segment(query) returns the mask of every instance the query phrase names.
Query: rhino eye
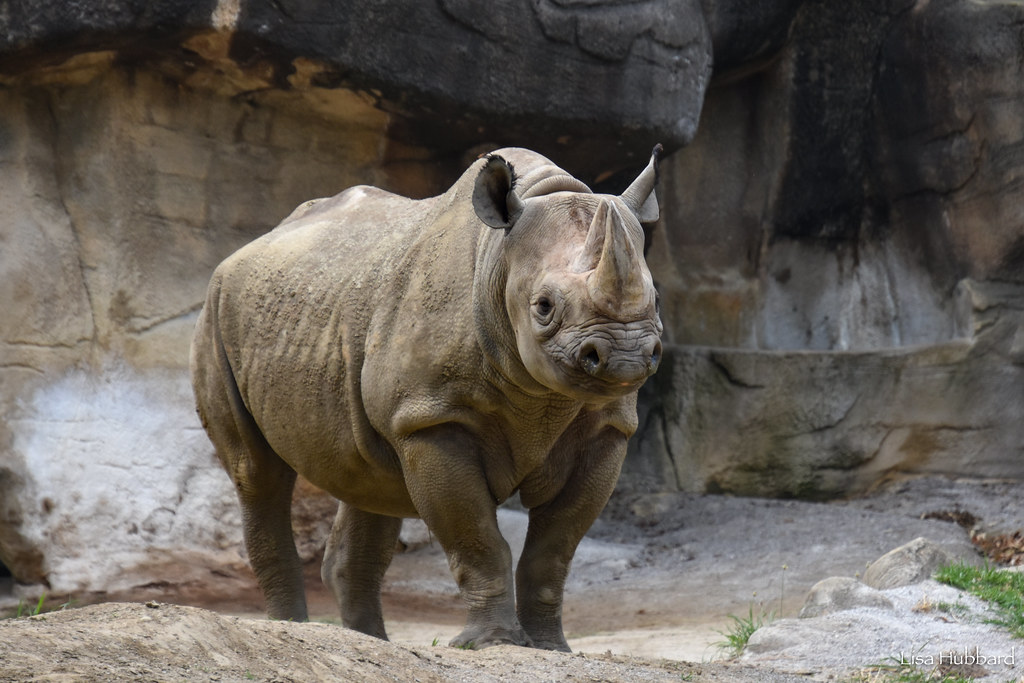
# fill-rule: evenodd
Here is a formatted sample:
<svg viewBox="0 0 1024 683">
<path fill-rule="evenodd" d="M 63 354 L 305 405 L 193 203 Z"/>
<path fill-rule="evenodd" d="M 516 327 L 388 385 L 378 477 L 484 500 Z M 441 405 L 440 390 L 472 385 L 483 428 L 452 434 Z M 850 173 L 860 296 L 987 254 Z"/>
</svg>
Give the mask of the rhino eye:
<svg viewBox="0 0 1024 683">
<path fill-rule="evenodd" d="M 535 309 L 537 316 L 541 322 L 546 323 L 550 322 L 554 311 L 554 305 L 551 300 L 551 299 L 546 296 L 540 296 L 535 303 Z"/>
</svg>

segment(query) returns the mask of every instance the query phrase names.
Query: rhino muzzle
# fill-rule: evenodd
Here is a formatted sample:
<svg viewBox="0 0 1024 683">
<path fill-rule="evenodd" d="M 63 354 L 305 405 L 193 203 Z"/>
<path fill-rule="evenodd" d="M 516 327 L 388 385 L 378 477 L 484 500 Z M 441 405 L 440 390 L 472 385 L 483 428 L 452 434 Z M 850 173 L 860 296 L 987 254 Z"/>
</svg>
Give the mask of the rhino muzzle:
<svg viewBox="0 0 1024 683">
<path fill-rule="evenodd" d="M 580 345 L 577 361 L 578 366 L 588 375 L 596 379 L 613 385 L 624 386 L 633 386 L 641 383 L 654 373 L 660 364 L 662 348 L 661 341 L 657 337 L 645 339 L 638 349 L 626 350 L 619 349 L 609 340 L 599 337 L 592 337 Z"/>
</svg>

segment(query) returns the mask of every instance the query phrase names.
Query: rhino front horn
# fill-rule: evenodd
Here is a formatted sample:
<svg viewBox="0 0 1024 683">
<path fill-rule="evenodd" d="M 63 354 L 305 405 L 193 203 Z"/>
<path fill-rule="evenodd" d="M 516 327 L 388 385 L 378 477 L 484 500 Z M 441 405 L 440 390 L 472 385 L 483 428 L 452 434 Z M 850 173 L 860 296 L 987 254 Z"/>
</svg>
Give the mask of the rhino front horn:
<svg viewBox="0 0 1024 683">
<path fill-rule="evenodd" d="M 588 279 L 588 288 L 592 300 L 605 310 L 631 310 L 642 306 L 646 298 L 640 256 L 627 236 L 621 215 L 613 202 L 602 199 L 590 227 L 583 258 L 594 264 L 594 270 Z M 592 249 L 590 255 L 585 252 Z"/>
<path fill-rule="evenodd" d="M 655 145 L 648 165 L 626 190 L 622 193 L 621 198 L 637 217 L 641 223 L 651 223 L 659 219 L 659 209 L 654 189 L 659 177 L 659 163 L 660 157 L 663 152 L 663 147 L 660 143 Z"/>
</svg>

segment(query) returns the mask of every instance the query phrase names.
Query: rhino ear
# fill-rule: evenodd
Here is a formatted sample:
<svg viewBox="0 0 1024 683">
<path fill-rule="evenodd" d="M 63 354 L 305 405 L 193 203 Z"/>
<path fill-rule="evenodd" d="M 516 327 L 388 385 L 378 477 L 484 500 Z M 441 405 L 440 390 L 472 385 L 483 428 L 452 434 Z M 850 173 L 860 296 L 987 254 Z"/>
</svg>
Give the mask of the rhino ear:
<svg viewBox="0 0 1024 683">
<path fill-rule="evenodd" d="M 515 177 L 513 169 L 505 159 L 496 155 L 489 155 L 475 182 L 473 193 L 473 207 L 480 220 L 490 227 L 508 229 L 512 227 L 522 213 L 524 206 L 522 201 L 514 191 Z"/>
<path fill-rule="evenodd" d="M 653 190 L 641 207 L 637 215 L 638 219 L 641 224 L 648 224 L 657 222 L 660 217 L 660 210 L 656 194 L 657 193 Z"/>
<path fill-rule="evenodd" d="M 659 142 L 653 149 L 649 163 L 645 169 L 623 193 L 621 197 L 637 217 L 641 223 L 653 223 L 659 219 L 659 209 L 654 188 L 658 181 L 659 173 L 659 161 L 664 149 Z"/>
</svg>

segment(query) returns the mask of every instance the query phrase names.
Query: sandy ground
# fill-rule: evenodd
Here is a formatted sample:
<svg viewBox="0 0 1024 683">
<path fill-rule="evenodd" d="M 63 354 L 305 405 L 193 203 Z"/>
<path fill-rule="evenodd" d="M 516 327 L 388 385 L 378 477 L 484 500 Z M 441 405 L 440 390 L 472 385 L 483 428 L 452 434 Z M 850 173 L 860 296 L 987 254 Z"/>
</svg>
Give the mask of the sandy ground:
<svg viewBox="0 0 1024 683">
<path fill-rule="evenodd" d="M 810 587 L 829 576 L 858 577 L 868 564 L 890 550 L 921 536 L 937 542 L 955 557 L 976 558 L 967 530 L 952 522 L 921 518 L 932 513 L 966 511 L 979 518 L 978 527 L 996 533 L 1024 528 L 1024 485 L 937 478 L 897 483 L 864 498 L 840 502 L 822 503 L 676 494 L 623 494 L 615 497 L 578 550 L 567 587 L 563 622 L 573 651 L 617 654 L 701 662 L 721 658 L 722 632 L 734 623 L 729 616 L 771 611 L 779 618 L 796 616 Z M 389 574 L 384 606 L 392 640 L 415 645 L 438 637 L 442 643 L 460 631 L 462 612 L 440 548 L 434 543 L 397 556 Z M 525 514 L 504 509 L 498 519 L 515 553 L 525 534 Z M 333 605 L 328 598 L 326 617 L 334 617 Z"/>
<path fill-rule="evenodd" d="M 965 511 L 977 518 L 976 529 L 1000 534 L 1024 528 L 1024 488 L 1020 483 L 934 478 L 893 483 L 869 496 L 843 502 L 819 503 L 678 494 L 617 494 L 576 555 L 566 593 L 564 624 L 574 656 L 503 647 L 475 654 L 442 646 L 462 628 L 463 612 L 441 550 L 425 531 L 412 526 L 403 534 L 410 548 L 396 556 L 385 585 L 385 617 L 393 644 L 370 641 L 337 627 L 336 609 L 311 565 L 307 583 L 313 619 L 327 624 L 275 624 L 262 619 L 259 597 L 254 592 L 224 601 L 203 600 L 200 605 L 217 611 L 181 610 L 165 603 L 188 601 L 171 594 L 156 596 L 162 606 L 102 605 L 39 618 L 0 621 L 0 680 L 24 680 L 29 673 L 38 680 L 108 680 L 111 672 L 132 680 L 209 680 L 203 667 L 222 680 L 321 680 L 327 671 L 346 671 L 341 680 L 716 680 L 838 680 L 907 652 L 922 652 L 925 645 L 961 650 L 980 645 L 1007 655 L 1017 645 L 979 617 L 959 620 L 917 609 L 929 594 L 947 590 L 930 581 L 891 597 L 899 609 L 880 614 L 842 613 L 840 620 L 795 620 L 809 588 L 829 576 L 858 577 L 869 563 L 894 548 L 921 536 L 931 539 L 957 558 L 978 559 L 966 529 L 952 522 L 921 518 Z M 818 628 L 822 647 L 774 648 L 746 655 L 738 662 L 724 662 L 718 643 L 736 615 L 746 616 L 750 610 L 777 614 L 771 635 L 784 640 L 795 632 Z M 525 532 L 525 514 L 510 508 L 499 515 L 504 534 L 516 553 Z M 1024 646 L 1017 665 L 988 670 L 1000 680 L 1018 680 L 1024 673 Z M 118 643 L 116 661 L 105 661 L 108 641 Z M 152 594 L 122 597 L 153 600 Z"/>
</svg>

